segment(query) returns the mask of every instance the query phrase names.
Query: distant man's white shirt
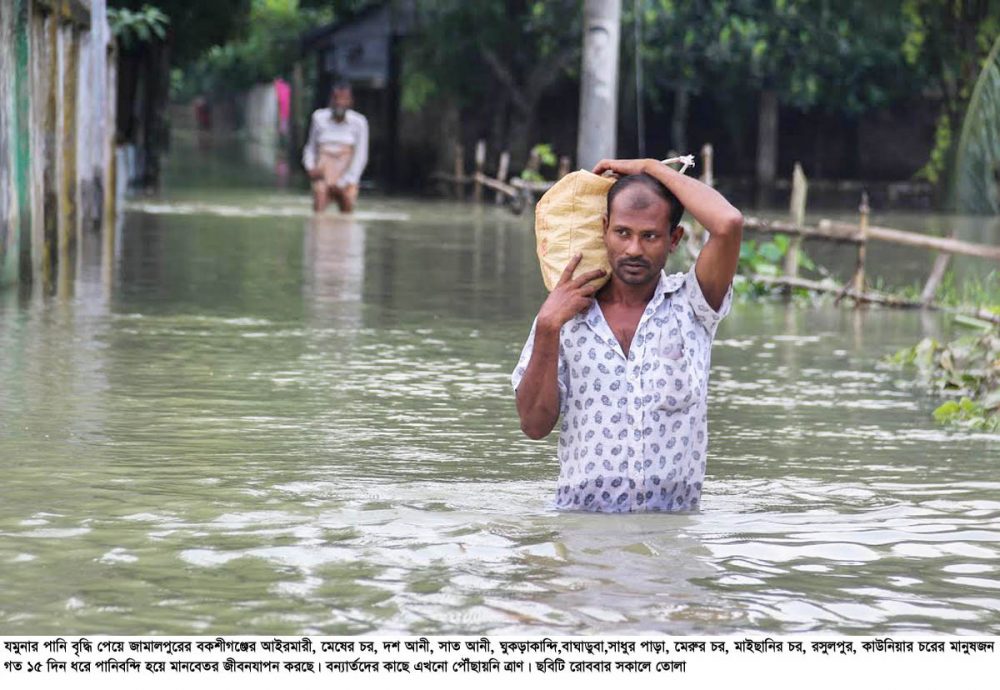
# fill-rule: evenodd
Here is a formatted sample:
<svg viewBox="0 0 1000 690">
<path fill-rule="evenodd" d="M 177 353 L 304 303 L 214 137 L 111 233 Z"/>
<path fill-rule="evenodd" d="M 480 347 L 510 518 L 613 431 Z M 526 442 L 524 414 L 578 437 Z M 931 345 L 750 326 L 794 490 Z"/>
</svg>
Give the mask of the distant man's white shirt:
<svg viewBox="0 0 1000 690">
<path fill-rule="evenodd" d="M 350 164 L 339 180 L 339 186 L 358 185 L 368 159 L 368 125 L 366 117 L 353 110 L 347 110 L 343 121 L 338 122 L 334 119 L 330 108 L 323 108 L 315 111 L 312 116 L 308 140 L 303 151 L 302 164 L 308 170 L 315 168 L 321 150 L 326 147 L 333 149 L 348 146 L 353 147 L 353 154 Z"/>
</svg>

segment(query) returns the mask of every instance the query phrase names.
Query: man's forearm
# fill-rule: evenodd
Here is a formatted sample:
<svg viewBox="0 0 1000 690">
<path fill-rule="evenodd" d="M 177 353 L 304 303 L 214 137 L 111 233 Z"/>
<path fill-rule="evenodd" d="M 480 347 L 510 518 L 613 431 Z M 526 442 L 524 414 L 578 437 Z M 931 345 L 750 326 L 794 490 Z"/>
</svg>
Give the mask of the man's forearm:
<svg viewBox="0 0 1000 690">
<path fill-rule="evenodd" d="M 548 330 L 538 325 L 535 334 L 532 355 L 516 392 L 516 401 L 522 429 L 526 435 L 535 440 L 543 438 L 551 432 L 557 422 L 559 413 L 558 367 L 559 349 L 559 330 Z"/>
<path fill-rule="evenodd" d="M 741 232 L 743 219 L 741 213 L 714 189 L 696 179 L 682 174 L 657 161 L 651 160 L 644 165 L 644 171 L 661 182 L 673 193 L 689 213 L 712 235 L 717 237 Z"/>
</svg>

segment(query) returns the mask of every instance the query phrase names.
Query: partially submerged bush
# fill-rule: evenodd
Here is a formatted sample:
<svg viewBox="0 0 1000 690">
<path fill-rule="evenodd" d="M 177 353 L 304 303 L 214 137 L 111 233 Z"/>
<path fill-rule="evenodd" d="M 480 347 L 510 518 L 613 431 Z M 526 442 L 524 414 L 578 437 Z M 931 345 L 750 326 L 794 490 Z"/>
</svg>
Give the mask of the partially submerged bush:
<svg viewBox="0 0 1000 690">
<path fill-rule="evenodd" d="M 962 337 L 950 343 L 942 344 L 932 338 L 926 338 L 915 346 L 898 352 L 889 359 L 898 366 L 914 366 L 918 371 L 920 380 L 940 394 L 951 397 L 934 411 L 934 417 L 940 422 L 957 424 L 979 430 L 1000 432 L 1000 329 L 993 328 L 986 333 Z"/>
</svg>

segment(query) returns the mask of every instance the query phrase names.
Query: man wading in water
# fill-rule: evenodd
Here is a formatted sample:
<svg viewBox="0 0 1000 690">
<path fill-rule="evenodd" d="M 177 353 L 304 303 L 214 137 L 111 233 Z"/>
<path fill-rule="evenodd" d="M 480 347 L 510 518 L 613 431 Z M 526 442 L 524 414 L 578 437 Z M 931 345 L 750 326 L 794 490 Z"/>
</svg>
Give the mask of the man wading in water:
<svg viewBox="0 0 1000 690">
<path fill-rule="evenodd" d="M 316 110 L 312 115 L 308 140 L 304 148 L 302 162 L 311 179 L 314 211 L 319 213 L 323 212 L 332 198 L 344 213 L 352 212 L 358 196 L 358 185 L 367 162 L 368 152 L 368 125 L 366 117 L 351 109 L 353 97 L 350 85 L 345 82 L 338 82 L 331 91 L 330 107 Z"/>
<path fill-rule="evenodd" d="M 654 160 L 603 160 L 593 169 L 597 175 L 609 171 L 621 176 L 608 192 L 603 234 L 612 271 L 609 283 L 598 290 L 591 281 L 604 275 L 601 269 L 572 277 L 581 257 L 574 257 L 539 311 L 512 377 L 522 429 L 532 440 L 548 436 L 562 413 L 558 451 L 560 467 L 556 500 L 557 508 L 599 511 L 691 510 L 698 507 L 706 466 L 707 434 L 707 389 L 711 346 L 718 324 L 730 309 L 732 279 L 737 268 L 743 225 L 742 215 L 715 190 Z M 692 270 L 668 276 L 661 270 L 685 233 L 677 227 L 685 207 L 710 235 Z"/>
</svg>

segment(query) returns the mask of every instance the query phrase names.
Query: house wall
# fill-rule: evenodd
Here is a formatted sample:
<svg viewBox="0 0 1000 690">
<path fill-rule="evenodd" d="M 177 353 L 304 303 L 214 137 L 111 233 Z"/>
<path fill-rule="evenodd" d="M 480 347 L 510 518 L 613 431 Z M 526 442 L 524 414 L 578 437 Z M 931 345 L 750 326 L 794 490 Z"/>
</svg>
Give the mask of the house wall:
<svg viewBox="0 0 1000 690">
<path fill-rule="evenodd" d="M 59 270 L 71 273 L 83 231 L 102 229 L 109 217 L 108 190 L 113 189 L 112 147 L 114 104 L 108 93 L 114 80 L 114 63 L 107 58 L 112 43 L 106 19 L 106 0 L 7 0 L 0 15 L 0 285 L 36 279 L 49 284 Z"/>
</svg>

